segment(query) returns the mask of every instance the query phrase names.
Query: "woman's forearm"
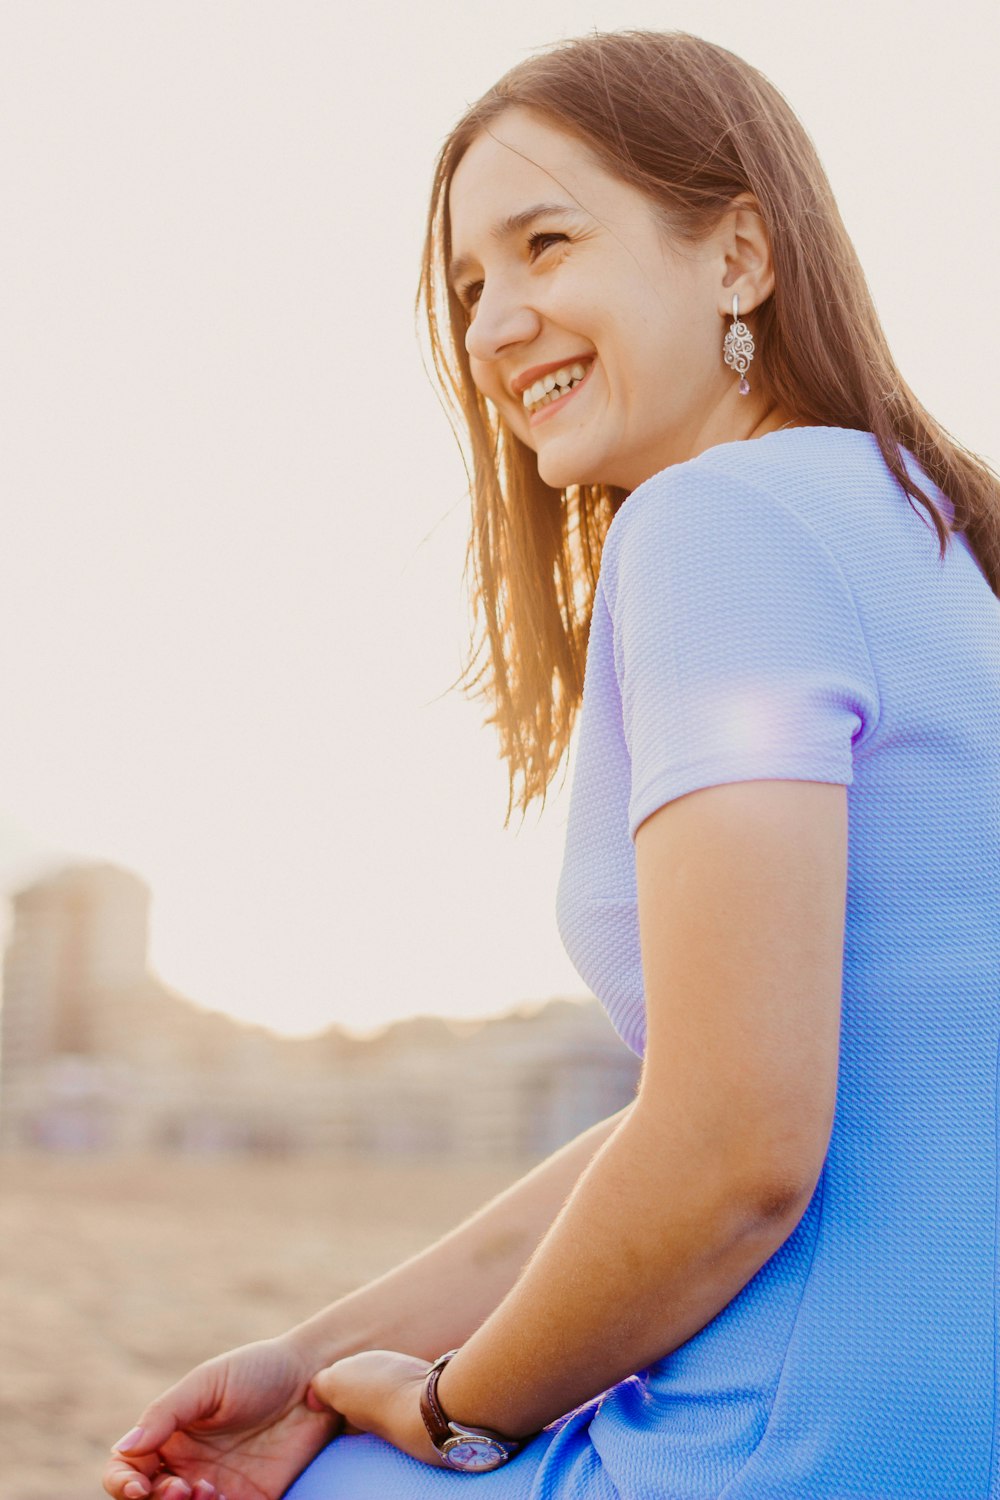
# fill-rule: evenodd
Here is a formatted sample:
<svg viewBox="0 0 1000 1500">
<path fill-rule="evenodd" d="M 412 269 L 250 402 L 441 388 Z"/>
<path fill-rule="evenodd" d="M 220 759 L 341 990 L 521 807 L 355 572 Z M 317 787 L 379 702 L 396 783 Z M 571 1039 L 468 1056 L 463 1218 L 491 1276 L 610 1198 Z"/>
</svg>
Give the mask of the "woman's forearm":
<svg viewBox="0 0 1000 1500">
<path fill-rule="evenodd" d="M 692 1150 L 682 1127 L 643 1117 L 639 1103 L 583 1171 L 574 1190 L 513 1289 L 441 1373 L 439 1398 L 452 1420 L 526 1436 L 673 1351 L 717 1315 L 790 1235 L 805 1208 L 807 1195 L 788 1196 L 740 1180 L 717 1150 Z"/>
<path fill-rule="evenodd" d="M 386 1348 L 430 1359 L 465 1342 L 510 1291 L 531 1254 L 556 1217 L 586 1166 L 629 1114 L 632 1104 L 581 1133 L 425 1250 L 317 1313 L 285 1334 L 319 1369 L 346 1355 L 371 1348 Z"/>
</svg>

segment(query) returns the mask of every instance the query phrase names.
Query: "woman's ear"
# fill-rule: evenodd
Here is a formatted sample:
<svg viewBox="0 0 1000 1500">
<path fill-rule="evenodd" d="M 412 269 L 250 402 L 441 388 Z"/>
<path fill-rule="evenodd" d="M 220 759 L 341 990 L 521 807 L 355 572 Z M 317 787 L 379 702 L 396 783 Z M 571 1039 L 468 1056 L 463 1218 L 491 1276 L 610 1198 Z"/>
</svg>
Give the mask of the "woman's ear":
<svg viewBox="0 0 1000 1500">
<path fill-rule="evenodd" d="M 731 317 L 733 290 L 739 293 L 741 317 L 752 311 L 771 295 L 775 281 L 769 238 L 756 198 L 750 192 L 743 192 L 736 197 L 721 221 L 718 231 L 724 266 L 722 315 Z"/>
</svg>

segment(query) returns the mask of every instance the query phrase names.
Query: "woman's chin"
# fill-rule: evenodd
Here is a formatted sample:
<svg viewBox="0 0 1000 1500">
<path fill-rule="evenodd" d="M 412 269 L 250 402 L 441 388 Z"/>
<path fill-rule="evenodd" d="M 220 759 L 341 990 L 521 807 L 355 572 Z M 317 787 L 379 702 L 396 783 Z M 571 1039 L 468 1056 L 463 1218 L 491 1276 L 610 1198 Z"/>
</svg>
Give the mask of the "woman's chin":
<svg viewBox="0 0 1000 1500">
<path fill-rule="evenodd" d="M 578 458 L 570 464 L 559 461 L 554 454 L 547 460 L 547 455 L 539 453 L 537 467 L 540 478 L 552 488 L 561 489 L 583 485 L 598 485 L 606 482 L 601 473 L 581 465 Z"/>
</svg>

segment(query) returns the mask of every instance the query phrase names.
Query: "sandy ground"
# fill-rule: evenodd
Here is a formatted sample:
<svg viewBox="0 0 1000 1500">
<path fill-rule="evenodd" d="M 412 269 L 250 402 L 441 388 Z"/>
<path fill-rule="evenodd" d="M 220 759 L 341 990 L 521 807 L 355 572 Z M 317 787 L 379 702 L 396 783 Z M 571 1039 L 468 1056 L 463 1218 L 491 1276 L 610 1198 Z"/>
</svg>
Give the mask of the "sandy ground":
<svg viewBox="0 0 1000 1500">
<path fill-rule="evenodd" d="M 275 1334 L 426 1245 L 525 1171 L 531 1162 L 475 1165 L 305 1160 L 54 1157 L 0 1156 L 0 1500 L 106 1500 L 99 1480 L 108 1450 L 146 1403 L 200 1360 L 250 1340 Z"/>
</svg>

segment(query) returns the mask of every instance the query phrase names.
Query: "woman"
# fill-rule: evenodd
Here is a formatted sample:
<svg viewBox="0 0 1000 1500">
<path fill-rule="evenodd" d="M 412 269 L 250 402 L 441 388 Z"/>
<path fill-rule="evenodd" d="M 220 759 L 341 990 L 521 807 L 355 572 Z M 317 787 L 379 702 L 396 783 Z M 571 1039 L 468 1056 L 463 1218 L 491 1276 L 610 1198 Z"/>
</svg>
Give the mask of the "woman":
<svg viewBox="0 0 1000 1500">
<path fill-rule="evenodd" d="M 111 1496 L 246 1500 L 453 1496 L 468 1482 L 501 1500 L 897 1497 L 954 1500 L 1000 1496 L 996 1406 L 997 1065 L 1000 1012 L 1000 481 L 924 412 L 896 370 L 815 150 L 781 95 L 745 61 L 690 34 L 635 31 L 588 35 L 521 62 L 466 113 L 444 145 L 434 181 L 422 283 L 438 370 L 459 399 L 475 457 L 473 553 L 492 661 L 492 697 L 511 776 L 523 775 L 522 807 L 545 790 L 581 715 L 557 918 L 570 955 L 644 1065 L 634 1101 L 572 1142 L 430 1249 L 285 1334 L 208 1360 L 153 1403 L 113 1453 L 103 1481 Z"/>
</svg>

